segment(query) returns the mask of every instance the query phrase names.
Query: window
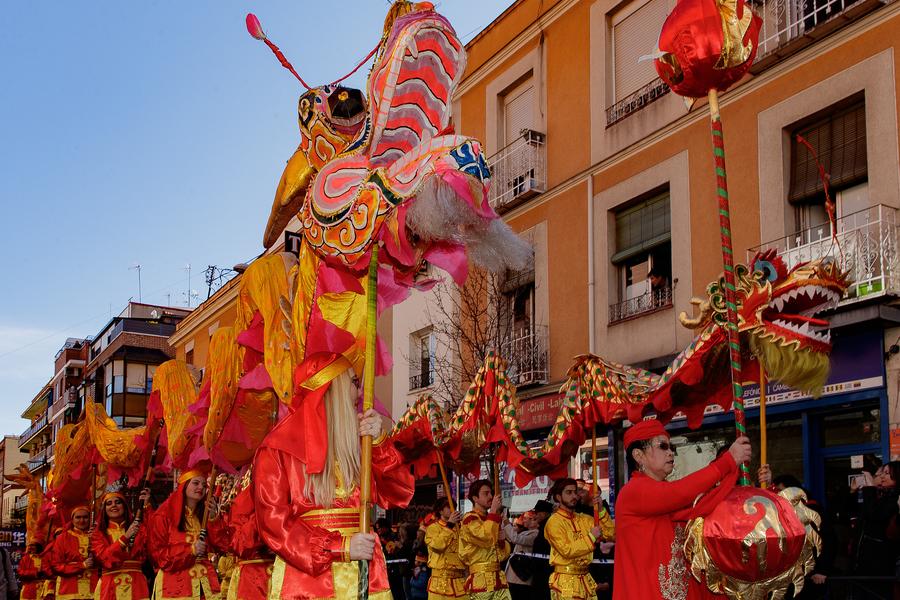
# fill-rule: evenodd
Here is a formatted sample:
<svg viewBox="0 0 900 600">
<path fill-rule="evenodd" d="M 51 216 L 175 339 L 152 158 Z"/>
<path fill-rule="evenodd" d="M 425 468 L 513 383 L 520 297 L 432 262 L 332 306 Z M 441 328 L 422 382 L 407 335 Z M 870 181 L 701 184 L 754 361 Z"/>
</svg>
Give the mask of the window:
<svg viewBox="0 0 900 600">
<path fill-rule="evenodd" d="M 817 157 L 829 179 L 829 188 L 835 204 L 838 219 L 868 207 L 865 104 L 861 97 L 823 110 L 803 124 L 794 127 L 791 132 L 791 162 L 788 201 L 794 208 L 795 231 L 801 232 L 801 245 L 831 236 L 831 227 L 822 227 L 829 222 L 825 206 L 824 184 L 816 161 Z M 803 137 L 813 149 L 815 155 L 797 139 L 798 135 Z"/>
<path fill-rule="evenodd" d="M 501 286 L 501 296 L 500 316 L 503 338 L 517 338 L 529 335 L 533 331 L 535 304 L 535 274 L 533 269 L 521 271 L 507 271 Z"/>
<path fill-rule="evenodd" d="M 652 195 L 615 213 L 615 230 L 616 252 L 610 259 L 617 271 L 619 302 L 610 306 L 610 323 L 672 305 L 671 284 L 671 262 L 670 201 L 668 189 L 650 194 Z"/>
<path fill-rule="evenodd" d="M 535 102 L 534 96 L 536 92 L 533 78 L 529 72 L 525 79 L 507 89 L 500 97 L 502 112 L 502 128 L 501 147 L 509 145 L 521 136 L 523 130 L 533 130 L 535 126 L 534 110 Z"/>
<path fill-rule="evenodd" d="M 410 363 L 410 382 L 409 389 L 414 390 L 428 387 L 434 383 L 435 357 L 435 338 L 433 330 L 429 327 L 411 334 Z"/>
<path fill-rule="evenodd" d="M 643 56 L 652 54 L 657 45 L 658 37 L 667 16 L 668 5 L 666 0 L 650 0 L 632 12 L 614 17 L 612 32 L 615 102 L 621 101 L 658 77 L 652 60 L 638 61 Z"/>
<path fill-rule="evenodd" d="M 193 365 L 194 363 L 194 354 L 193 347 L 185 352 L 185 362 L 189 365 Z"/>
</svg>

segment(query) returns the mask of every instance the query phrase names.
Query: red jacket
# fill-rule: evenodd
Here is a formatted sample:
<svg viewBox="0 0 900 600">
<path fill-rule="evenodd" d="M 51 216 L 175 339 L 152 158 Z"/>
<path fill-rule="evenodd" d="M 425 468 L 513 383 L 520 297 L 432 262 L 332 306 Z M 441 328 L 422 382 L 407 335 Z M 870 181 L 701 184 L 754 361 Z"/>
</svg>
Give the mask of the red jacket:
<svg viewBox="0 0 900 600">
<path fill-rule="evenodd" d="M 616 551 L 614 574 L 614 600 L 656 600 L 686 594 L 686 598 L 700 598 L 710 593 L 691 576 L 683 555 L 683 527 L 686 521 L 697 516 L 704 516 L 729 493 L 736 483 L 737 466 L 730 453 L 726 453 L 706 467 L 677 481 L 657 481 L 639 472 L 634 474 L 619 494 L 615 507 Z M 706 494 L 698 503 L 694 502 L 700 494 Z"/>
<path fill-rule="evenodd" d="M 146 579 L 141 569 L 142 565 L 147 558 L 147 545 L 148 537 L 146 524 L 141 527 L 136 536 L 133 544 L 129 545 L 125 535 L 126 528 L 112 522 L 105 532 L 98 529 L 94 531 L 91 537 L 91 548 L 96 560 L 103 570 L 100 579 L 97 600 L 146 600 L 150 597 Z"/>
</svg>

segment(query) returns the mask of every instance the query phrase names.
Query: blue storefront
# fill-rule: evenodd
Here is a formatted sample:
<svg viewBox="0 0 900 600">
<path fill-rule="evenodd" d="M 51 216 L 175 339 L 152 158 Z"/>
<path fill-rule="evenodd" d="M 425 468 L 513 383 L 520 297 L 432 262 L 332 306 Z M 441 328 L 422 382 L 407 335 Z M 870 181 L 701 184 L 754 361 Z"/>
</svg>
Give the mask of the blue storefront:
<svg viewBox="0 0 900 600">
<path fill-rule="evenodd" d="M 768 461 L 775 475 L 790 474 L 801 480 L 812 496 L 824 504 L 829 513 L 838 518 L 848 494 L 849 479 L 873 461 L 890 461 L 888 397 L 886 384 L 884 330 L 880 323 L 871 321 L 834 330 L 834 345 L 831 357 L 831 373 L 822 396 L 815 399 L 774 382 L 767 385 L 767 415 Z M 689 430 L 684 419 L 676 419 L 668 426 L 677 450 L 675 477 L 683 476 L 709 463 L 721 447 L 730 444 L 735 435 L 733 415 L 711 406 L 701 428 Z M 748 432 L 754 447 L 753 474 L 759 466 L 760 431 L 759 426 L 759 386 L 755 383 L 744 385 Z M 619 442 L 618 453 L 617 466 L 624 472 L 624 456 Z M 611 479 L 621 486 L 624 480 L 611 473 Z M 622 442 L 620 431 L 615 441 Z"/>
</svg>

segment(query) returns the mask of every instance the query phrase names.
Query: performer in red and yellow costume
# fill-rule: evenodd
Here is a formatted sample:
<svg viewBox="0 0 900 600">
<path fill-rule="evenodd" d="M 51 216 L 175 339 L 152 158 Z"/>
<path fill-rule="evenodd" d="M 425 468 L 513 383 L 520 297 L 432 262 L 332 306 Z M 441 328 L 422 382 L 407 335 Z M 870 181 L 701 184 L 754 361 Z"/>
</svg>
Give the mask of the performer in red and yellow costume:
<svg viewBox="0 0 900 600">
<path fill-rule="evenodd" d="M 462 520 L 459 536 L 459 557 L 468 569 L 468 577 L 465 584 L 465 589 L 473 600 L 511 600 L 505 575 L 499 564 L 510 554 L 510 546 L 503 535 L 500 528 L 502 504 L 500 494 L 495 496 L 490 482 L 486 480 L 476 480 L 469 486 L 468 497 L 474 507 Z"/>
<path fill-rule="evenodd" d="M 228 513 L 209 525 L 210 534 L 223 549 L 235 557 L 236 561 L 231 572 L 226 597 L 231 600 L 264 600 L 268 598 L 274 563 L 274 556 L 265 545 L 259 533 L 251 488 L 247 487 L 239 493 L 232 502 Z"/>
<path fill-rule="evenodd" d="M 190 470 L 179 477 L 179 485 L 175 492 L 157 509 L 150 524 L 149 551 L 159 569 L 154 584 L 152 595 L 153 600 L 220 600 L 220 589 L 216 571 L 207 556 L 208 542 L 199 539 L 205 506 L 207 487 L 206 474 L 198 470 Z M 210 539 L 210 546 L 216 546 L 216 540 Z"/>
<path fill-rule="evenodd" d="M 705 586 L 691 577 L 683 555 L 685 521 L 695 517 L 706 515 L 729 493 L 736 483 L 739 463 L 749 460 L 751 451 L 748 439 L 744 436 L 734 442 L 729 450 L 705 468 L 676 481 L 665 481 L 674 468 L 674 451 L 664 426 L 655 419 L 640 422 L 627 430 L 624 437 L 627 459 L 633 474 L 619 494 L 616 504 L 616 550 L 613 593 L 616 600 L 657 600 L 661 598 L 687 598 L 720 597 L 710 593 Z"/>
<path fill-rule="evenodd" d="M 141 569 L 143 563 L 147 557 L 147 545 L 148 535 L 145 527 L 138 521 L 133 521 L 124 496 L 118 492 L 107 492 L 102 499 L 102 507 L 98 525 L 91 535 L 91 550 L 103 571 L 94 598 L 98 600 L 146 600 L 150 597 L 147 581 Z M 141 503 L 145 505 L 145 519 L 150 518 L 148 505 L 150 496 L 150 489 L 144 489 L 139 498 Z"/>
<path fill-rule="evenodd" d="M 93 557 L 90 553 L 90 542 L 88 532 L 90 525 L 90 510 L 83 505 L 71 510 L 71 525 L 55 539 L 50 549 L 50 568 L 58 577 L 56 584 L 55 595 L 56 600 L 72 600 L 91 599 L 98 580 L 98 574 Z"/>
<path fill-rule="evenodd" d="M 43 578 L 41 571 L 42 558 L 41 557 L 41 547 L 39 543 L 34 542 L 28 544 L 25 552 L 19 562 L 17 568 L 17 575 L 21 585 L 20 596 L 20 600 L 38 600 L 40 596 L 38 588 Z"/>
<path fill-rule="evenodd" d="M 372 453 L 372 496 L 375 503 L 383 507 L 406 506 L 413 495 L 414 481 L 408 466 L 386 437 L 382 417 L 373 410 L 357 415 L 358 391 L 353 382 L 351 365 L 341 354 L 319 353 L 310 357 L 297 367 L 294 377 L 294 412 L 281 421 L 266 438 L 257 452 L 253 469 L 253 492 L 260 532 L 265 543 L 276 555 L 270 599 L 356 599 L 358 595 L 358 560 L 369 560 L 369 599 L 382 600 L 391 598 L 384 556 L 376 534 L 359 531 L 359 436 L 372 435 L 375 441 Z"/>
<path fill-rule="evenodd" d="M 569 477 L 556 481 L 550 493 L 559 506 L 546 522 L 544 534 L 551 547 L 549 563 L 554 569 L 549 581 L 552 600 L 592 600 L 597 598 L 596 592 L 597 584 L 589 572 L 589 566 L 593 558 L 595 545 L 603 539 L 604 532 L 600 526 L 595 526 L 593 518 L 587 515 L 574 512 L 579 502 L 577 482 Z"/>
<path fill-rule="evenodd" d="M 466 576 L 465 566 L 460 559 L 458 552 L 459 524 L 463 516 L 457 511 L 453 511 L 447 498 L 441 498 L 436 502 L 434 513 L 437 519 L 426 527 L 425 542 L 428 549 L 428 567 L 432 570 L 428 583 L 428 600 L 448 600 L 468 596 L 464 588 Z"/>
</svg>

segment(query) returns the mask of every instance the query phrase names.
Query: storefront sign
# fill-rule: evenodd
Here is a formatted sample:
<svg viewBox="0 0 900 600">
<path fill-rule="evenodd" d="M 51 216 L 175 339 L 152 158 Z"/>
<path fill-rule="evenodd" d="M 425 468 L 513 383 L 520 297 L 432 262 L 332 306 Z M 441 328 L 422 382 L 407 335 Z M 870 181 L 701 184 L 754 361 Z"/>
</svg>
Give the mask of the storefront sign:
<svg viewBox="0 0 900 600">
<path fill-rule="evenodd" d="M 845 333 L 836 338 L 831 358 L 831 371 L 823 391 L 823 397 L 884 387 L 883 366 L 883 342 L 880 330 L 864 330 L 859 332 Z M 795 390 L 779 382 L 766 382 L 766 406 L 810 399 L 810 395 Z M 746 408 L 755 408 L 759 406 L 760 391 L 758 382 L 745 382 L 744 387 L 744 404 Z M 724 411 L 720 405 L 709 405 L 704 414 L 717 414 Z M 685 418 L 684 413 L 678 413 L 674 419 Z"/>
<path fill-rule="evenodd" d="M 890 430 L 890 452 L 891 460 L 896 460 L 900 455 L 900 427 L 892 427 Z"/>
<path fill-rule="evenodd" d="M 26 535 L 24 529 L 13 529 L 5 528 L 0 530 L 0 547 L 5 548 L 9 555 L 14 568 L 17 566 L 19 561 L 24 553 L 26 542 Z"/>
<path fill-rule="evenodd" d="M 525 431 L 549 427 L 555 423 L 562 401 L 562 395 L 554 393 L 527 400 L 520 401 L 518 416 L 520 430 Z"/>
</svg>

